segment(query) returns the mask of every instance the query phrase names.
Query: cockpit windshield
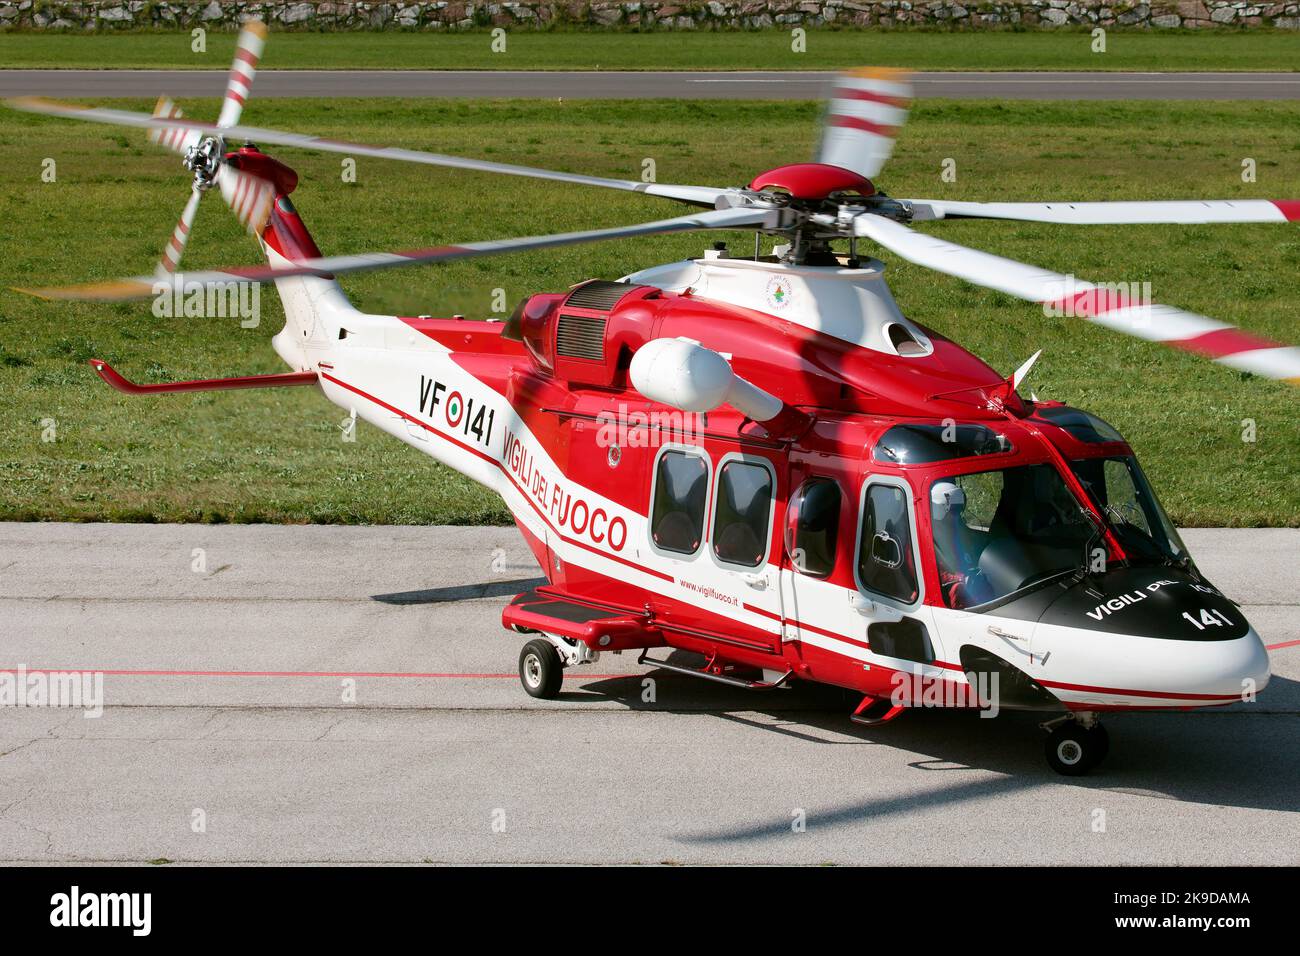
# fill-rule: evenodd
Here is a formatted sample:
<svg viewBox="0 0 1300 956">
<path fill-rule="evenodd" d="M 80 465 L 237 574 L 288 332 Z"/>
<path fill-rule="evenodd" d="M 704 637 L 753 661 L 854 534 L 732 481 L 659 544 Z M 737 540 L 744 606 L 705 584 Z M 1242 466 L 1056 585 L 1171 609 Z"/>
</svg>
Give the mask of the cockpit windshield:
<svg viewBox="0 0 1300 956">
<path fill-rule="evenodd" d="M 1132 561 L 1152 560 L 1181 562 L 1187 558 L 1187 551 L 1171 521 L 1159 504 L 1136 460 L 1132 455 L 1074 460 L 1070 463 L 1072 469 L 1112 529 L 1121 547 Z"/>
<path fill-rule="evenodd" d="M 948 607 L 967 608 L 992 602 L 1082 567 L 1099 529 L 1054 466 L 1044 463 L 942 478 L 930 485 L 930 511 L 933 539 L 943 598 Z"/>
</svg>

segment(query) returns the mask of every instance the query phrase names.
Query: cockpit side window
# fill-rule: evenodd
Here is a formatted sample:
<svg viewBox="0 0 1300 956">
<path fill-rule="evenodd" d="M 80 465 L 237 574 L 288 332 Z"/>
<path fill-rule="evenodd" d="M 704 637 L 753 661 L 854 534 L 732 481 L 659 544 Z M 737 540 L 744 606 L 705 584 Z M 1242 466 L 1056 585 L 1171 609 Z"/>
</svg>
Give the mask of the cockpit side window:
<svg viewBox="0 0 1300 956">
<path fill-rule="evenodd" d="M 907 604 L 913 604 L 919 598 L 908 497 L 902 488 L 892 484 L 870 483 L 864 496 L 857 566 L 859 584 L 865 589 Z"/>
<path fill-rule="evenodd" d="M 1051 464 L 1037 464 L 937 479 L 929 489 L 931 532 L 943 598 L 948 607 L 971 608 L 992 602 L 1079 567 L 1096 529 L 1083 515 L 1082 506 Z"/>
</svg>

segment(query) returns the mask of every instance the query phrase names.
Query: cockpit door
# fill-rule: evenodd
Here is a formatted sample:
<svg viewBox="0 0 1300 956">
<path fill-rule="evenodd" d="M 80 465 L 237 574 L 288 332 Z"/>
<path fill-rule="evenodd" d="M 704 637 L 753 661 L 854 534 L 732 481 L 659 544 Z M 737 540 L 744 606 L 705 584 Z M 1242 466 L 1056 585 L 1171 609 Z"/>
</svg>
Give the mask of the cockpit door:
<svg viewBox="0 0 1300 956">
<path fill-rule="evenodd" d="M 847 494 L 838 478 L 792 468 L 781 534 L 781 592 L 785 641 L 806 640 L 822 644 L 827 633 L 838 634 L 854 623 L 854 616 L 850 611 L 843 582 L 847 575 L 847 553 L 852 551 L 852 512 Z"/>
</svg>

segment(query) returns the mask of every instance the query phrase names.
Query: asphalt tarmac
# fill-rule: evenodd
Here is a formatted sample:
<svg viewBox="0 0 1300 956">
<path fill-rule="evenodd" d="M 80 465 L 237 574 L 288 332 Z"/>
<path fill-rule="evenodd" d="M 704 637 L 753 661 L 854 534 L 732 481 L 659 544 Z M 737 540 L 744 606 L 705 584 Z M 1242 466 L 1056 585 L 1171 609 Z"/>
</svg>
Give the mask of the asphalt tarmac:
<svg viewBox="0 0 1300 956">
<path fill-rule="evenodd" d="M 757 694 L 638 667 L 632 655 L 612 656 L 567 675 L 563 699 L 544 703 L 525 696 L 514 673 L 521 638 L 500 628 L 499 613 L 511 596 L 537 583 L 538 570 L 510 528 L 0 524 L 0 670 L 87 670 L 103 673 L 103 714 L 93 719 L 74 709 L 0 707 L 0 862 L 349 862 L 826 863 L 878 865 L 1299 863 L 1300 797 L 1300 529 L 1187 531 L 1188 544 L 1208 577 L 1238 601 L 1271 648 L 1274 680 L 1256 703 L 1187 714 L 1112 716 L 1110 757 L 1094 776 L 1068 781 L 1047 769 L 1034 719 L 917 711 L 878 729 L 852 725 L 840 695 L 802 688 Z"/>
<path fill-rule="evenodd" d="M 364 71 L 270 70 L 257 73 L 256 97 L 406 97 L 484 98 L 503 97 L 591 99 L 625 98 L 818 100 L 823 97 L 833 72 L 409 71 Z M 921 98 L 1068 100 L 1300 100 L 1300 73 L 924 72 L 913 74 L 915 93 Z M 155 97 L 162 93 L 175 97 L 221 96 L 228 73 L 224 70 L 0 70 L 0 96 L 41 95 L 56 97 Z"/>
</svg>

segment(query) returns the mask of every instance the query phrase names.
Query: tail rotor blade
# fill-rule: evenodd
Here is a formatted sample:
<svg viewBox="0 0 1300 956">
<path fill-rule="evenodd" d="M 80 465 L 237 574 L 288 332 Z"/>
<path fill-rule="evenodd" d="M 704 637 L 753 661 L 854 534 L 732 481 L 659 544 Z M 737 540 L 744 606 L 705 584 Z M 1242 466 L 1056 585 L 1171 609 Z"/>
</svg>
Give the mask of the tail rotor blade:
<svg viewBox="0 0 1300 956">
<path fill-rule="evenodd" d="M 223 197 L 240 222 L 254 235 L 260 234 L 269 219 L 274 201 L 274 187 L 262 178 L 224 164 L 220 167 L 216 180 Z"/>
<path fill-rule="evenodd" d="M 268 29 L 261 20 L 249 20 L 244 24 L 237 40 L 235 52 L 222 105 L 217 124 L 219 128 L 234 126 L 239 122 L 245 101 L 249 95 L 263 51 Z"/>
<path fill-rule="evenodd" d="M 902 70 L 871 68 L 841 75 L 832 92 L 823 122 L 823 134 L 816 158 L 816 162 L 850 170 L 870 179 L 878 175 L 892 152 L 895 136 L 906 120 L 912 99 L 910 74 Z"/>
<path fill-rule="evenodd" d="M 187 242 L 202 196 L 202 191 L 195 186 L 168 243 L 165 247 L 156 271 L 158 275 L 174 274 L 177 270 Z"/>
<path fill-rule="evenodd" d="M 1300 385 L 1300 347 L 1287 346 L 1243 331 L 1231 325 L 1168 306 L 1135 301 L 1120 290 L 1091 283 L 922 234 L 875 214 L 862 214 L 854 220 L 855 234 L 869 239 L 915 264 L 1026 300 L 1061 309 L 1061 313 L 1077 316 L 1108 328 L 1198 354 L 1235 369 Z"/>
<path fill-rule="evenodd" d="M 150 141 L 184 155 L 188 148 L 196 144 L 201 138 L 201 133 L 196 130 L 179 127 L 154 127 L 149 130 L 148 135 Z M 158 100 L 153 113 L 153 118 L 163 120 L 180 120 L 184 118 L 183 111 L 169 98 L 162 96 Z"/>
</svg>

